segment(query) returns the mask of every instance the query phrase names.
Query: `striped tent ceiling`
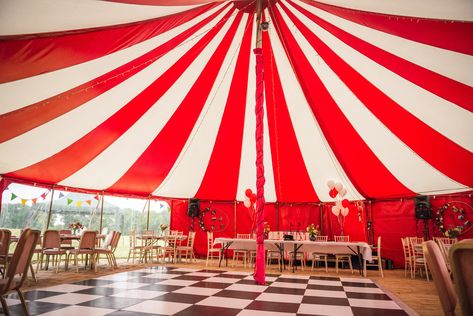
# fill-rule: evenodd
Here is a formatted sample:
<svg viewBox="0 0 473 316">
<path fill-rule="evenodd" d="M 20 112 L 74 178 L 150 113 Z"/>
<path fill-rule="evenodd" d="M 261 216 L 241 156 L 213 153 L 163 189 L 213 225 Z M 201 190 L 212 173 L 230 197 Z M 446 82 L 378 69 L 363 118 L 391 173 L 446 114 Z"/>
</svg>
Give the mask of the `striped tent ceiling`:
<svg viewBox="0 0 473 316">
<path fill-rule="evenodd" d="M 255 120 L 255 46 L 256 18 L 254 1 L 138 0 L 97 1 L 89 0 L 0 0 L 0 174 L 6 177 L 40 183 L 133 195 L 222 200 L 243 200 L 246 188 L 255 188 L 256 177 Z M 473 2 L 468 0 L 443 1 L 333 0 L 271 0 L 264 3 L 263 19 L 270 24 L 262 39 L 265 101 L 264 133 L 265 201 L 296 202 L 331 201 L 327 180 L 343 183 L 349 200 L 386 198 L 468 191 L 473 187 Z"/>
</svg>

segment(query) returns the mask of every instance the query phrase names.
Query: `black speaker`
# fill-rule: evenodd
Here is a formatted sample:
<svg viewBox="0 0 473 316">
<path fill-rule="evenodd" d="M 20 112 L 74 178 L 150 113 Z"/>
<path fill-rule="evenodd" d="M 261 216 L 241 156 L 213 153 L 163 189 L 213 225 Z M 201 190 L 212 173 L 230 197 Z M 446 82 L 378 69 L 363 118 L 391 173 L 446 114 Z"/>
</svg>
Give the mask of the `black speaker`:
<svg viewBox="0 0 473 316">
<path fill-rule="evenodd" d="M 415 215 L 416 219 L 431 219 L 432 217 L 431 205 L 429 201 L 429 197 L 427 196 L 416 196 L 414 200 L 415 206 Z"/>
<path fill-rule="evenodd" d="M 200 214 L 200 206 L 199 199 L 197 199 L 191 198 L 190 200 L 189 198 L 188 211 L 188 216 L 193 217 L 198 217 Z"/>
</svg>

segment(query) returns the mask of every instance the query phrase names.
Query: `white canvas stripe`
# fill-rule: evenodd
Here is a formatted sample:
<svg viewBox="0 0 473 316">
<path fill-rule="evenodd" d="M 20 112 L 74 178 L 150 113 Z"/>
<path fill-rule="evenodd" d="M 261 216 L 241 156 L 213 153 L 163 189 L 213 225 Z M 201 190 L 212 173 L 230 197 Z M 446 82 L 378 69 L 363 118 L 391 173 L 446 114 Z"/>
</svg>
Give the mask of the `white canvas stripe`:
<svg viewBox="0 0 473 316">
<path fill-rule="evenodd" d="M 305 55 L 341 110 L 350 122 L 356 131 L 388 170 L 402 183 L 411 190 L 415 192 L 434 192 L 445 189 L 458 190 L 465 189 L 466 187 L 452 180 L 430 165 L 409 148 L 382 124 L 355 96 L 333 71 L 323 62 L 318 62 L 317 57 L 319 55 L 299 32 L 295 32 L 294 35 Z M 288 17 L 282 12 L 285 22 L 289 21 Z M 413 174 L 422 174 L 422 177 L 412 177 Z"/>
<path fill-rule="evenodd" d="M 250 59 L 246 103 L 245 119 L 244 126 L 241 159 L 237 195 L 236 200 L 243 201 L 246 199 L 245 190 L 249 188 L 256 193 L 256 149 L 255 132 L 256 128 L 255 105 L 256 79 L 255 71 L 256 59 L 252 52 Z M 271 202 L 276 201 L 276 195 L 274 185 L 274 177 L 273 173 L 269 140 L 268 124 L 266 114 L 266 105 L 264 105 L 265 109 L 264 128 L 264 154 L 265 176 L 266 180 L 264 189 L 266 201 Z M 255 32 L 252 29 L 252 34 Z"/>
<path fill-rule="evenodd" d="M 466 0 L 452 0 L 448 1 L 440 0 L 418 0 L 414 1 L 410 0 L 398 0 L 394 1 L 390 0 L 359 0 L 355 1 L 349 0 L 316 0 L 319 2 L 351 9 L 394 15 L 428 18 L 437 19 L 447 19 L 465 21 L 473 21 L 473 18 L 471 14 L 473 11 L 473 2 Z"/>
<path fill-rule="evenodd" d="M 346 198 L 350 200 L 359 200 L 364 198 L 355 188 L 339 163 L 323 134 L 320 127 L 309 106 L 302 90 L 294 73 L 280 40 L 275 30 L 271 29 L 269 31 L 272 46 L 279 73 L 282 80 L 282 86 L 291 119 L 305 165 L 315 191 L 320 200 L 324 202 L 330 202 L 334 200 L 329 196 L 326 184 L 327 180 L 335 180 L 342 183 L 347 190 Z"/>
<path fill-rule="evenodd" d="M 229 26 L 233 21 L 235 17 L 231 17 L 221 28 L 219 32 L 211 41 L 189 67 L 185 71 L 167 92 L 158 100 L 148 112 L 144 115 L 128 130 L 110 146 L 83 168 L 71 176 L 60 183 L 60 184 L 80 187 L 86 184 L 89 188 L 96 189 L 103 189 L 112 186 L 124 174 L 149 146 L 165 125 L 183 100 L 199 75 L 209 60 L 216 46 L 221 41 Z M 162 71 L 166 71 L 172 64 L 168 64 Z M 100 177 L 96 176 L 100 173 Z"/>
<path fill-rule="evenodd" d="M 245 29 L 248 16 L 247 14 L 241 21 L 231 45 L 215 81 L 200 115 L 181 153 L 173 167 L 163 182 L 152 194 L 159 196 L 170 196 L 180 198 L 194 197 L 199 188 L 206 171 L 210 159 L 221 122 L 235 70 L 239 50 Z M 192 174 L 191 178 L 188 174 Z"/>
<path fill-rule="evenodd" d="M 324 20 L 357 37 L 386 51 L 415 64 L 452 79 L 470 86 L 473 86 L 473 80 L 470 69 L 473 69 L 473 56 L 468 55 L 452 51 L 417 42 L 393 35 L 355 23 L 309 5 L 301 1 L 297 1 L 297 4 Z M 295 14 L 297 10 L 288 4 Z"/>
<path fill-rule="evenodd" d="M 117 3 L 105 1 L 87 0 L 0 0 L 1 15 L 0 22 L 0 35 L 15 35 L 65 31 L 107 26 L 146 20 L 165 16 L 186 11 L 201 5 L 179 6 L 149 6 Z"/>
<path fill-rule="evenodd" d="M 200 22 L 215 12 L 219 8 L 215 8 L 177 27 L 152 38 L 132 46 L 90 61 L 82 63 L 69 67 L 31 77 L 1 84 L 0 85 L 0 114 L 6 113 L 35 103 L 53 96 L 57 95 L 75 87 L 81 85 L 139 57 L 159 46 Z M 215 19 L 203 29 L 208 30 L 220 19 Z M 230 9 L 228 8 L 218 16 L 220 17 Z M 190 41 L 199 35 L 193 35 Z M 204 33 L 201 31 L 196 34 Z"/>
<path fill-rule="evenodd" d="M 473 134 L 464 132 L 471 129 L 473 125 L 473 113 L 441 98 L 399 76 L 369 59 L 327 32 L 298 12 L 294 12 L 299 19 L 306 25 L 327 45 L 341 58 L 351 66 L 365 78 L 401 106 L 419 119 L 454 142 L 468 150 L 473 152 Z M 282 14 L 286 16 L 282 10 Z"/>
</svg>

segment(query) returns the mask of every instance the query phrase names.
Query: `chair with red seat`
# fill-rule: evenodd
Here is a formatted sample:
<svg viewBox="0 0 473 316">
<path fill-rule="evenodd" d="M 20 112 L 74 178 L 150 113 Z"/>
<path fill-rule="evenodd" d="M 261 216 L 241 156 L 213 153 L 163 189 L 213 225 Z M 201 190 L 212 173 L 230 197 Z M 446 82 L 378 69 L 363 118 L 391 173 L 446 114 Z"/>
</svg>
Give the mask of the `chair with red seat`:
<svg viewBox="0 0 473 316">
<path fill-rule="evenodd" d="M 59 265 L 61 261 L 61 257 L 67 255 L 66 250 L 61 248 L 61 240 L 59 231 L 55 230 L 47 230 L 44 232 L 40 260 L 38 261 L 37 270 L 43 263 L 44 256 L 46 256 L 46 267 L 48 266 L 50 257 L 53 256 L 53 263 L 56 267 L 56 274 L 59 269 Z M 66 261 L 66 265 L 65 269 L 67 270 L 67 259 Z"/>
<path fill-rule="evenodd" d="M 93 265 L 95 264 L 96 254 L 95 248 L 97 233 L 96 231 L 85 231 L 81 237 L 78 248 L 70 250 L 66 261 L 66 265 L 68 265 L 71 256 L 74 255 L 74 261 L 76 268 L 76 272 L 79 272 L 78 261 L 78 255 L 86 255 L 86 263 L 87 265 L 89 255 L 90 256 L 91 264 Z"/>
</svg>

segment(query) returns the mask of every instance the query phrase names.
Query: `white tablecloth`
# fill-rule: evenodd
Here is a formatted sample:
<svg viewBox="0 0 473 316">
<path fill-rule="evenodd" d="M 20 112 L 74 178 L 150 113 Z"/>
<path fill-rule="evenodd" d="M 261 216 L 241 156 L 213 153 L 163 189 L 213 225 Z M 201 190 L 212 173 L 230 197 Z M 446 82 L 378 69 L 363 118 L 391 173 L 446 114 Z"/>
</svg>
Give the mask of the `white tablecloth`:
<svg viewBox="0 0 473 316">
<path fill-rule="evenodd" d="M 350 242 L 318 241 L 308 241 L 272 240 L 266 239 L 264 241 L 265 249 L 270 250 L 279 250 L 278 246 L 283 247 L 285 251 L 294 251 L 294 244 L 297 247 L 299 252 L 337 254 L 358 254 L 358 250 L 364 260 L 372 261 L 372 251 L 369 245 L 365 242 Z M 215 239 L 214 244 L 220 244 L 224 245 L 230 243 L 232 244 L 227 249 L 239 249 L 256 250 L 256 239 L 244 239 L 219 237 Z"/>
</svg>

